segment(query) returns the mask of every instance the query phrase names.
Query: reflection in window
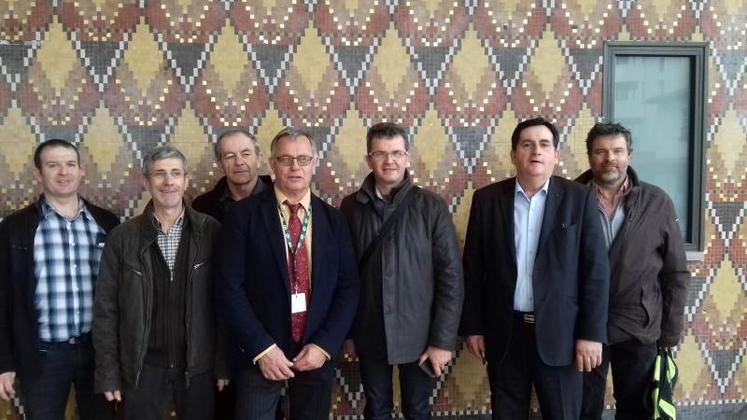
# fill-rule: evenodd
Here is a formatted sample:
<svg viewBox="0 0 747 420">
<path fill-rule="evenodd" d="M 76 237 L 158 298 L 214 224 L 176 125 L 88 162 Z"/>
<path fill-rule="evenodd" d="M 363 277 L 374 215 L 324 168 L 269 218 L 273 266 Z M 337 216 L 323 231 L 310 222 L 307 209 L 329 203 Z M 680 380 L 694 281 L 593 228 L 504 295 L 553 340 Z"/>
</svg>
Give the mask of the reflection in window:
<svg viewBox="0 0 747 420">
<path fill-rule="evenodd" d="M 614 100 L 615 120 L 633 132 L 633 153 L 631 163 L 643 180 L 656 185 L 665 190 L 673 200 L 684 237 L 688 224 L 689 169 L 687 163 L 691 160 L 689 143 L 691 106 L 690 102 L 691 66 L 689 57 L 621 56 L 615 61 Z"/>
<path fill-rule="evenodd" d="M 703 209 L 704 198 L 703 175 L 704 169 L 705 71 L 706 43 L 655 44 L 642 42 L 607 42 L 605 46 L 605 60 L 604 114 L 606 120 L 621 123 L 632 131 L 633 139 L 633 151 L 631 163 L 644 181 L 657 185 L 666 191 L 673 200 L 688 250 L 703 250 Z"/>
</svg>

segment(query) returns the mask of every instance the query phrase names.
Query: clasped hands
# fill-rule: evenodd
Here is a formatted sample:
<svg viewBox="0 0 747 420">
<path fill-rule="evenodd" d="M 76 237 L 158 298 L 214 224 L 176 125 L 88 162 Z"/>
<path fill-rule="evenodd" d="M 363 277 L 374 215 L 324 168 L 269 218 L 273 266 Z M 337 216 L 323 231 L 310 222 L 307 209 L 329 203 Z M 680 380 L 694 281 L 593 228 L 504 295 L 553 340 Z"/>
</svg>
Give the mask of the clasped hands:
<svg viewBox="0 0 747 420">
<path fill-rule="evenodd" d="M 292 361 L 288 359 L 280 348 L 275 346 L 271 349 L 256 362 L 263 376 L 267 379 L 273 381 L 278 381 L 287 380 L 295 376 L 294 370 L 300 372 L 315 370 L 321 367 L 328 360 L 322 352 L 320 348 L 313 344 L 306 344 Z"/>
</svg>

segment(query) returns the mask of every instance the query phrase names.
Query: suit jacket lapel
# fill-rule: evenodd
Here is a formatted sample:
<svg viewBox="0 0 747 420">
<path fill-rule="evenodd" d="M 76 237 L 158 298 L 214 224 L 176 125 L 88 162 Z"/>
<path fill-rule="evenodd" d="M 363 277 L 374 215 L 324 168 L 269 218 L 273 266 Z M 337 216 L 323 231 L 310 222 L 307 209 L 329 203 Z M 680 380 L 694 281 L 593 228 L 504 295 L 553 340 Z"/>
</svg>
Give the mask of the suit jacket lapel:
<svg viewBox="0 0 747 420">
<path fill-rule="evenodd" d="M 312 221 L 312 256 L 311 258 L 312 270 L 310 274 L 310 282 L 312 289 L 312 294 L 320 285 L 316 280 L 321 278 L 321 271 L 323 264 L 319 261 L 321 254 L 322 248 L 326 242 L 327 238 L 327 227 L 324 221 L 321 204 L 312 193 L 311 201 Z"/>
<path fill-rule="evenodd" d="M 314 296 L 328 296 L 333 292 L 329 290 L 331 284 L 336 283 L 327 277 L 331 276 L 325 270 L 330 263 L 324 260 L 329 256 L 328 244 L 333 240 L 333 235 L 330 230 L 327 220 L 322 201 L 312 194 L 311 198 L 312 222 L 312 239 L 310 284 L 311 286 L 311 300 L 307 312 L 307 325 L 318 325 L 322 323 L 327 314 L 323 306 L 324 298 L 314 298 Z M 304 336 L 304 343 L 308 338 L 308 336 Z M 308 327 L 305 334 L 309 333 Z"/>
<path fill-rule="evenodd" d="M 511 261 L 515 266 L 516 260 L 516 251 L 514 237 L 514 221 L 513 217 L 514 207 L 514 193 L 515 183 L 506 183 L 506 188 L 501 191 L 498 198 L 498 207 L 499 206 L 502 218 L 504 231 L 498 233 L 498 237 L 502 236 L 505 241 L 507 241 L 506 246 L 511 252 Z"/>
<path fill-rule="evenodd" d="M 563 191 L 560 185 L 551 177 L 548 188 L 547 198 L 545 203 L 545 207 L 540 235 L 538 243 L 537 254 L 544 248 L 544 244 L 551 233 L 556 223 L 557 210 L 562 199 Z"/>
<path fill-rule="evenodd" d="M 284 233 L 281 228 L 275 194 L 271 191 L 265 194 L 261 209 L 264 224 L 269 241 L 270 246 L 273 251 L 286 291 L 290 294 L 290 289 L 288 268 L 287 249 L 284 237 Z"/>
</svg>

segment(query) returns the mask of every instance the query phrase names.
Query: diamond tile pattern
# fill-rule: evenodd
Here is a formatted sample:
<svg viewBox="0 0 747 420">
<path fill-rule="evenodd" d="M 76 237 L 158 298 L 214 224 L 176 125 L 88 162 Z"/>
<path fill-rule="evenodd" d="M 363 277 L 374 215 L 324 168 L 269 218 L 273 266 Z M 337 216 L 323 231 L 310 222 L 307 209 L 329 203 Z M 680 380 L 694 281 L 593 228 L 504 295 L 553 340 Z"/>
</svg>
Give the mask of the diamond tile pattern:
<svg viewBox="0 0 747 420">
<path fill-rule="evenodd" d="M 174 143 L 188 155 L 193 178 L 189 194 L 194 196 L 210 188 L 219 175 L 212 161 L 211 145 L 224 129 L 241 126 L 258 135 L 265 156 L 272 136 L 284 125 L 310 126 L 323 158 L 313 188 L 333 205 L 356 188 L 368 171 L 364 162 L 366 127 L 381 120 L 399 121 L 409 130 L 412 142 L 412 173 L 419 184 L 443 195 L 450 207 L 462 242 L 471 198 L 477 188 L 511 175 L 509 134 L 519 120 L 538 114 L 556 120 L 561 130 L 561 162 L 557 174 L 573 178 L 587 167 L 583 139 L 588 128 L 602 117 L 603 50 L 606 39 L 658 42 L 708 41 L 706 213 L 704 261 L 691 264 L 693 276 L 686 311 L 686 337 L 676 351 L 682 374 L 676 396 L 681 406 L 747 405 L 747 167 L 747 9 L 741 0 L 579 0 L 523 2 L 516 0 L 439 2 L 430 0 L 253 0 L 55 1 L 0 1 L 0 218 L 25 205 L 40 191 L 32 179 L 31 159 L 34 147 L 46 138 L 63 137 L 79 144 L 86 175 L 82 193 L 126 218 L 138 213 L 147 199 L 140 186 L 138 170 L 143 154 L 159 144 Z M 438 417 L 485 416 L 490 412 L 486 372 L 461 349 L 431 395 Z M 335 418 L 362 418 L 364 399 L 355 362 L 344 361 L 336 373 L 332 413 Z M 16 409 L 0 402 L 0 417 L 18 418 Z"/>
</svg>

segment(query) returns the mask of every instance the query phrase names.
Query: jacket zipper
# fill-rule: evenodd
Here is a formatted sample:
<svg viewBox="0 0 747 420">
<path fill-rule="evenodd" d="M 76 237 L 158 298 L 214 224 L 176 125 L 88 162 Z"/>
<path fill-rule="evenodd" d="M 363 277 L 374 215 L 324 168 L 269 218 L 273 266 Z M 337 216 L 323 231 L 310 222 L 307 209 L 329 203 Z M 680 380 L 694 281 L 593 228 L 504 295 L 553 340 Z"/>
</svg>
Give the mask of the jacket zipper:
<svg viewBox="0 0 747 420">
<path fill-rule="evenodd" d="M 188 304 L 186 314 L 186 347 L 187 365 L 184 373 L 185 377 L 185 384 L 188 388 L 190 384 L 190 372 L 189 372 L 191 357 L 191 339 L 192 335 L 191 328 L 191 320 L 193 300 L 193 279 L 196 271 L 206 263 L 202 262 L 193 265 L 188 277 L 188 296 L 187 294 Z M 194 254 L 195 256 L 199 255 L 199 245 L 195 244 L 196 249 Z"/>
<path fill-rule="evenodd" d="M 138 359 L 138 363 L 136 375 L 135 380 L 135 386 L 138 386 L 141 373 L 147 348 L 148 325 L 146 323 L 143 333 L 142 342 L 140 352 Z M 143 308 L 146 313 L 148 312 L 148 305 L 149 293 L 144 293 L 143 300 L 144 304 L 144 308 Z M 140 272 L 136 270 L 133 270 L 140 276 L 143 278 L 144 283 L 147 279 L 143 272 Z M 144 263 L 142 267 L 147 267 Z M 146 315 L 143 319 L 147 319 Z"/>
</svg>

